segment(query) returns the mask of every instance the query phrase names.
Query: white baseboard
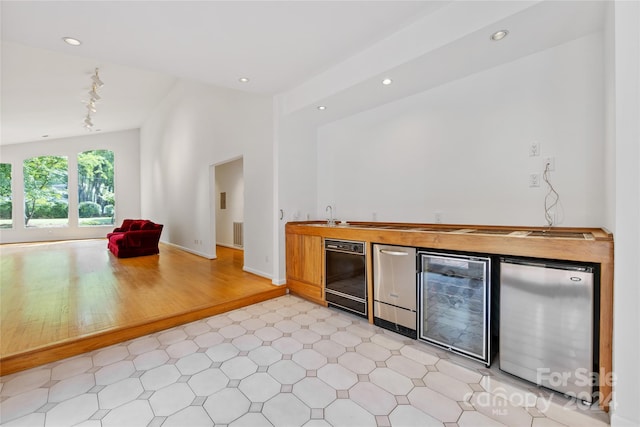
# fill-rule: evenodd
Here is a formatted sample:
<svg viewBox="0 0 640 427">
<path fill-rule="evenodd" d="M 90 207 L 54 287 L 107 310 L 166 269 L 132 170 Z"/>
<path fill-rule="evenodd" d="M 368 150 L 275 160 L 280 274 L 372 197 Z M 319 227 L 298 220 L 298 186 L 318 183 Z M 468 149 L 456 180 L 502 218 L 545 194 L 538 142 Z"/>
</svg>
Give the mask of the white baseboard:
<svg viewBox="0 0 640 427">
<path fill-rule="evenodd" d="M 244 266 L 242 270 L 271 280 L 274 285 L 284 285 L 286 282 L 286 280 L 280 280 L 276 281 L 272 280 L 272 275 L 259 270 Z M 210 254 L 205 253 L 201 252 L 179 245 L 164 241 L 162 243 L 193 254 L 209 259 L 216 259 L 217 257 Z M 244 249 L 231 246 L 217 243 L 216 245 L 228 247 L 236 249 L 243 250 Z"/>
<path fill-rule="evenodd" d="M 244 271 L 263 277 L 268 279 L 272 279 L 272 277 L 270 274 L 257 270 L 253 269 L 249 267 L 243 266 L 243 271 Z"/>
<path fill-rule="evenodd" d="M 165 244 L 176 248 L 208 259 L 215 259 L 217 258 L 213 254 L 201 252 L 194 250 L 190 248 L 179 245 L 161 240 L 161 242 Z"/>
<path fill-rule="evenodd" d="M 640 420 L 634 420 L 636 421 L 626 418 L 624 418 L 618 415 L 614 412 L 611 416 L 610 421 L 611 426 L 614 427 L 636 427 L 640 425 Z"/>
<path fill-rule="evenodd" d="M 227 247 L 229 248 L 243 251 L 244 249 L 244 247 L 240 247 L 233 245 L 222 243 L 218 243 L 217 241 L 216 245 L 219 246 Z"/>
</svg>

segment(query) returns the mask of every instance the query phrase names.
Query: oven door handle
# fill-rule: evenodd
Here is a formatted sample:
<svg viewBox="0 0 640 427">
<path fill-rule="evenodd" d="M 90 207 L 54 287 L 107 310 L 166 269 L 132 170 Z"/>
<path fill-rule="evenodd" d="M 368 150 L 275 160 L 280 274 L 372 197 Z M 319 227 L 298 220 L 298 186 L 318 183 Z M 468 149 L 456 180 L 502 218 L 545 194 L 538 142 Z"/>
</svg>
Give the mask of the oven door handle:
<svg viewBox="0 0 640 427">
<path fill-rule="evenodd" d="M 407 256 L 410 254 L 407 252 L 395 251 L 382 249 L 379 251 L 383 254 L 391 255 L 396 256 Z"/>
</svg>

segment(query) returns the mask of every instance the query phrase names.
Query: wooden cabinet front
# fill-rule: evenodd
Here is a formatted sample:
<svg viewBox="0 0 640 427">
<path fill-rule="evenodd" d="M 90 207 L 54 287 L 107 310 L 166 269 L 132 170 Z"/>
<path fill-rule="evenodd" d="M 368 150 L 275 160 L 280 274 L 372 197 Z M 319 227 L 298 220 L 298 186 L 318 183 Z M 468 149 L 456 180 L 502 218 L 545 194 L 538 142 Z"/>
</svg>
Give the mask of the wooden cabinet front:
<svg viewBox="0 0 640 427">
<path fill-rule="evenodd" d="M 324 299 L 323 284 L 323 254 L 322 237 L 310 235 L 291 234 L 286 233 L 286 254 L 287 284 L 290 291 L 301 296 L 320 304 L 327 305 Z"/>
</svg>

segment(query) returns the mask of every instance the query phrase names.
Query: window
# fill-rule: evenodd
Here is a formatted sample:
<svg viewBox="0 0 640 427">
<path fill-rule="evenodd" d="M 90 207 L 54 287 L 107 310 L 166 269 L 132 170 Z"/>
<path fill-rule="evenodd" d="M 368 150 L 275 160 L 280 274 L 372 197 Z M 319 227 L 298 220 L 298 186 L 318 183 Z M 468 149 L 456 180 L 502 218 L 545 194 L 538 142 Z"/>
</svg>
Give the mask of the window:
<svg viewBox="0 0 640 427">
<path fill-rule="evenodd" d="M 56 156 L 42 156 L 30 158 L 24 161 L 25 227 L 59 227 L 68 225 L 68 162 L 66 157 Z"/>
<path fill-rule="evenodd" d="M 80 226 L 113 225 L 115 216 L 114 173 L 114 152 L 109 150 L 95 150 L 78 153 L 78 213 Z"/>
<path fill-rule="evenodd" d="M 12 213 L 12 166 L 8 163 L 0 163 L 0 228 L 13 228 Z"/>
</svg>

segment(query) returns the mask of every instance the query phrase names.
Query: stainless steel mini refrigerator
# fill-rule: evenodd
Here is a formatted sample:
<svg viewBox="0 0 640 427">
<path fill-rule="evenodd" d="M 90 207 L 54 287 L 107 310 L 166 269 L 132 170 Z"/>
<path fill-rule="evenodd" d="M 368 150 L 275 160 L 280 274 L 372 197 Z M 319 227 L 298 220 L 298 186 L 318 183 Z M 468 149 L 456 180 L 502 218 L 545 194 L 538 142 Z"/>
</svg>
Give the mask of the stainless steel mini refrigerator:
<svg viewBox="0 0 640 427">
<path fill-rule="evenodd" d="M 510 258 L 501 259 L 500 272 L 500 348 L 499 353 L 500 369 L 532 382 L 577 398 L 585 402 L 593 402 L 597 355 L 595 351 L 597 347 L 597 283 L 594 279 L 594 267 L 553 261 Z"/>
<path fill-rule="evenodd" d="M 419 271 L 419 339 L 439 346 L 451 351 L 482 362 L 489 367 L 494 350 L 492 346 L 491 309 L 492 262 L 490 257 L 461 254 L 449 254 L 420 251 L 418 255 Z"/>
</svg>

